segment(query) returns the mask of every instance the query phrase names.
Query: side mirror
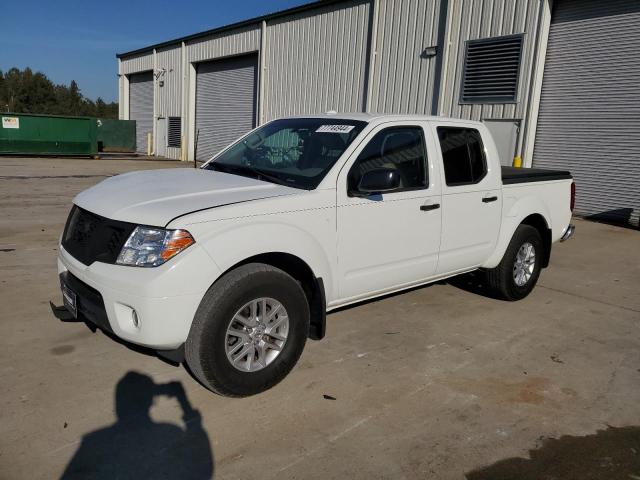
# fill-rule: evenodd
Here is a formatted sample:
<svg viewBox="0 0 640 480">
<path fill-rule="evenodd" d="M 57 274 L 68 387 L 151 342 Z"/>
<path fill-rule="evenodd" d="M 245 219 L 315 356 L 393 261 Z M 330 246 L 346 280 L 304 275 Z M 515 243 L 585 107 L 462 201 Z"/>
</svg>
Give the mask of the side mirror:
<svg viewBox="0 0 640 480">
<path fill-rule="evenodd" d="M 401 185 L 399 172 L 395 169 L 389 168 L 377 168 L 367 172 L 362 176 L 358 185 L 357 191 L 352 193 L 356 195 L 360 194 L 365 196 L 370 195 L 383 193 L 397 189 Z"/>
</svg>

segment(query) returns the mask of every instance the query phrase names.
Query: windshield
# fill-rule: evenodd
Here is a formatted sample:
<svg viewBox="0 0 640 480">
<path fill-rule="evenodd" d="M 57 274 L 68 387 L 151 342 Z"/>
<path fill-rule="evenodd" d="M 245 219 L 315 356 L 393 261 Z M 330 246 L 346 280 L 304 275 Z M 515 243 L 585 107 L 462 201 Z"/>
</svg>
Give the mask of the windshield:
<svg viewBox="0 0 640 480">
<path fill-rule="evenodd" d="M 277 120 L 269 123 L 248 135 L 207 164 L 202 168 L 257 178 L 271 182 L 304 189 L 314 189 L 365 126 L 367 122 L 327 118 L 320 119 L 308 118 Z"/>
</svg>

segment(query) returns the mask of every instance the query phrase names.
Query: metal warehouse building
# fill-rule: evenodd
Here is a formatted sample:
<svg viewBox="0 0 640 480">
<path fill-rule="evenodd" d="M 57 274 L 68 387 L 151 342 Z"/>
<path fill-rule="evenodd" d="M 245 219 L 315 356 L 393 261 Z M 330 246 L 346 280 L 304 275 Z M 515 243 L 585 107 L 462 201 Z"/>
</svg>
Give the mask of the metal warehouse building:
<svg viewBox="0 0 640 480">
<path fill-rule="evenodd" d="M 278 117 L 333 110 L 444 115 L 484 121 L 494 133 L 503 163 L 510 165 L 514 156 L 522 156 L 524 166 L 571 169 L 578 186 L 576 213 L 639 225 L 640 207 L 640 1 L 631 0 L 327 0 L 181 38 L 118 55 L 120 118 L 137 120 L 137 149 L 176 159 L 205 160 L 249 129 Z"/>
</svg>

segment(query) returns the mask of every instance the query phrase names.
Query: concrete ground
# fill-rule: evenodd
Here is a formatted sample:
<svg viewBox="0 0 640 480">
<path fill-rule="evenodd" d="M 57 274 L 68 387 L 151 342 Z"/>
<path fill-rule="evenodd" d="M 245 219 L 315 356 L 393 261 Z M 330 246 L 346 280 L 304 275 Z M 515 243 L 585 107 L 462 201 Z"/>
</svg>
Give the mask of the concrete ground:
<svg viewBox="0 0 640 480">
<path fill-rule="evenodd" d="M 201 478 L 260 479 L 282 478 L 531 479 L 640 479 L 640 232 L 578 220 L 576 239 L 554 247 L 550 268 L 544 271 L 535 292 L 522 302 L 506 303 L 478 295 L 465 281 L 437 284 L 330 314 L 326 340 L 309 343 L 297 367 L 280 385 L 262 395 L 240 400 L 215 396 L 198 385 L 185 370 L 131 350 L 79 323 L 61 323 L 50 313 L 49 300 L 61 303 L 56 268 L 56 245 L 74 195 L 110 175 L 132 170 L 187 166 L 176 162 L 109 160 L 0 158 L 0 479 L 46 479 L 60 477 L 68 464 L 88 468 L 77 478 L 88 478 L 91 465 L 107 463 L 112 469 L 107 478 Z"/>
</svg>

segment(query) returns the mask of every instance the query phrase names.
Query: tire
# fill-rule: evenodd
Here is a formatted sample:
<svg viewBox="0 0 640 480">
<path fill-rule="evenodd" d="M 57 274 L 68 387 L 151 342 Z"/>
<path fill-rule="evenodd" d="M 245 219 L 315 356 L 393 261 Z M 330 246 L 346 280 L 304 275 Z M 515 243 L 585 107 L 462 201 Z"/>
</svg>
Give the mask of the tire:
<svg viewBox="0 0 640 480">
<path fill-rule="evenodd" d="M 544 245 L 540 234 L 537 229 L 529 225 L 520 225 L 516 230 L 499 265 L 486 271 L 486 280 L 490 293 L 499 298 L 510 301 L 514 301 L 522 299 L 529 295 L 537 283 L 541 269 L 541 263 L 544 256 Z M 532 269 L 528 277 L 519 269 L 520 276 L 516 276 L 516 265 L 519 253 L 527 244 L 532 246 L 534 255 Z M 530 258 L 527 263 L 531 262 Z"/>
<path fill-rule="evenodd" d="M 300 284 L 284 271 L 266 264 L 250 263 L 234 269 L 215 282 L 205 295 L 195 315 L 185 347 L 186 361 L 192 373 L 205 387 L 218 394 L 233 397 L 244 397 L 260 393 L 276 385 L 291 371 L 303 351 L 309 331 L 310 315 L 308 301 Z M 241 318 L 244 323 L 252 318 L 251 309 L 257 299 L 256 312 L 269 316 L 272 312 L 275 318 L 270 325 L 280 324 L 278 332 L 271 330 L 275 336 L 269 336 L 263 326 L 264 337 L 257 332 L 250 335 L 260 335 L 261 341 L 249 336 L 249 331 L 259 329 L 260 323 L 254 322 L 255 328 L 250 328 L 236 319 Z M 258 350 L 265 351 L 262 341 L 281 346 L 280 350 L 269 350 L 269 354 L 260 357 Z M 257 352 L 247 354 L 235 363 L 231 359 L 243 353 L 245 348 L 252 348 L 252 344 Z M 242 331 L 242 339 L 227 332 L 231 324 L 234 332 Z M 284 330 L 284 318 L 288 318 L 288 327 Z M 285 341 L 278 340 L 274 337 L 287 337 Z M 246 370 L 248 365 L 256 370 Z"/>
</svg>

